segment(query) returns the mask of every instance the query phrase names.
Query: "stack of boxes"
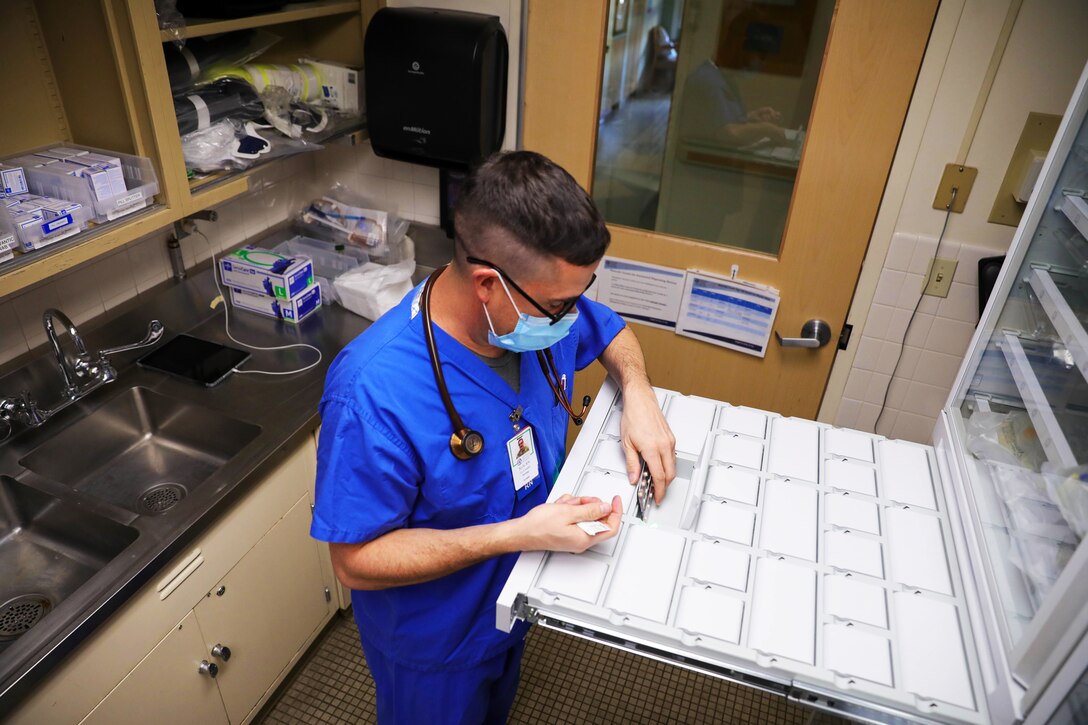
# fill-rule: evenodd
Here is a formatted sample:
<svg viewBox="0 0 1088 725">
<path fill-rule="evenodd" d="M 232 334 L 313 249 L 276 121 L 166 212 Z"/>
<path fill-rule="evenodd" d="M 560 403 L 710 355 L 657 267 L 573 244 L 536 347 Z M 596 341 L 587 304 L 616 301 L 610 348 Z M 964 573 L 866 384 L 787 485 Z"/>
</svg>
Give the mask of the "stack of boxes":
<svg viewBox="0 0 1088 725">
<path fill-rule="evenodd" d="M 23 168 L 0 163 L 0 201 L 11 224 L 16 238 L 23 251 L 33 251 L 75 234 L 82 229 L 86 213 L 81 204 L 61 199 L 29 193 Z M 4 240 L 4 235 L 0 234 L 0 263 L 12 258 L 14 244 L 7 244 Z"/>
<path fill-rule="evenodd" d="M 229 288 L 231 300 L 234 307 L 297 323 L 314 313 L 321 305 L 321 286 L 315 282 L 312 261 L 305 256 L 287 256 L 250 245 L 238 250 L 220 259 L 221 281 Z"/>
</svg>

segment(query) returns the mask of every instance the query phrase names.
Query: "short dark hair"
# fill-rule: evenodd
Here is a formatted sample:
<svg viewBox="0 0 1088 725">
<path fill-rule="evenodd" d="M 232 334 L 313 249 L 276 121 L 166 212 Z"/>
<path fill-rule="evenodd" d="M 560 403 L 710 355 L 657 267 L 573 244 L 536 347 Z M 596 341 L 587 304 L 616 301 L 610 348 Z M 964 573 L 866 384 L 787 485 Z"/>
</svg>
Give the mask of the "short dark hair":
<svg viewBox="0 0 1088 725">
<path fill-rule="evenodd" d="M 573 265 L 586 266 L 599 262 L 610 243 L 610 234 L 603 218 L 591 198 L 569 173 L 543 155 L 530 151 L 510 151 L 495 153 L 473 171 L 463 184 L 454 212 L 455 237 L 459 240 L 463 252 L 466 245 L 472 254 L 483 254 L 473 244 L 480 244 L 487 233 L 496 228 L 503 230 L 531 252 L 560 258 Z"/>
</svg>

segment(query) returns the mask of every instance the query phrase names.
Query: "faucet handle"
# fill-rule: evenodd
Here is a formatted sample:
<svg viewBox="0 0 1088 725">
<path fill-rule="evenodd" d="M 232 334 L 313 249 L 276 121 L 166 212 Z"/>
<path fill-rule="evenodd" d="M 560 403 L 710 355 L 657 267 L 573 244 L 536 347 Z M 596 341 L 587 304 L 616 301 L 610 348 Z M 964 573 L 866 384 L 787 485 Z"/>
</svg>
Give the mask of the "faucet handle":
<svg viewBox="0 0 1088 725">
<path fill-rule="evenodd" d="M 129 344 L 101 350 L 98 354 L 100 360 L 107 358 L 108 356 L 153 345 L 164 335 L 165 328 L 159 320 L 155 319 L 148 324 L 148 331 L 144 339 L 137 343 Z"/>
</svg>

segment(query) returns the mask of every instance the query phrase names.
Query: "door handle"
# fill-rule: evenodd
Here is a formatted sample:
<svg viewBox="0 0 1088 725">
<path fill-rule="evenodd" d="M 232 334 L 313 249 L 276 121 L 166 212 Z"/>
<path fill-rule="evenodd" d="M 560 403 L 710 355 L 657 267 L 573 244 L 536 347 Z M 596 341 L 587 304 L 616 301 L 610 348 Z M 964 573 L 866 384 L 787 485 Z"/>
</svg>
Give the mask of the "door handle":
<svg viewBox="0 0 1088 725">
<path fill-rule="evenodd" d="M 804 323 L 801 330 L 801 336 L 796 338 L 783 338 L 776 329 L 775 335 L 780 345 L 786 347 L 819 348 L 827 344 L 831 338 L 831 328 L 825 321 L 818 319 L 813 319 Z"/>
</svg>

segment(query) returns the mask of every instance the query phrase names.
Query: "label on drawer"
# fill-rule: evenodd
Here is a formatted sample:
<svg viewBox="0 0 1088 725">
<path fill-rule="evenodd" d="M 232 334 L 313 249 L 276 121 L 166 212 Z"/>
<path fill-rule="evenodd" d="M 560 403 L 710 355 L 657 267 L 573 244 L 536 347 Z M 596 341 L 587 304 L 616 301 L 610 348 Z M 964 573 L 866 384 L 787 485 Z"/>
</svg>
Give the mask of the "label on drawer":
<svg viewBox="0 0 1088 725">
<path fill-rule="evenodd" d="M 702 588 L 689 586 L 682 588 L 676 620 L 676 627 L 692 634 L 707 636 L 736 644 L 740 638 L 743 610 L 742 600 L 721 592 Z"/>
</svg>

